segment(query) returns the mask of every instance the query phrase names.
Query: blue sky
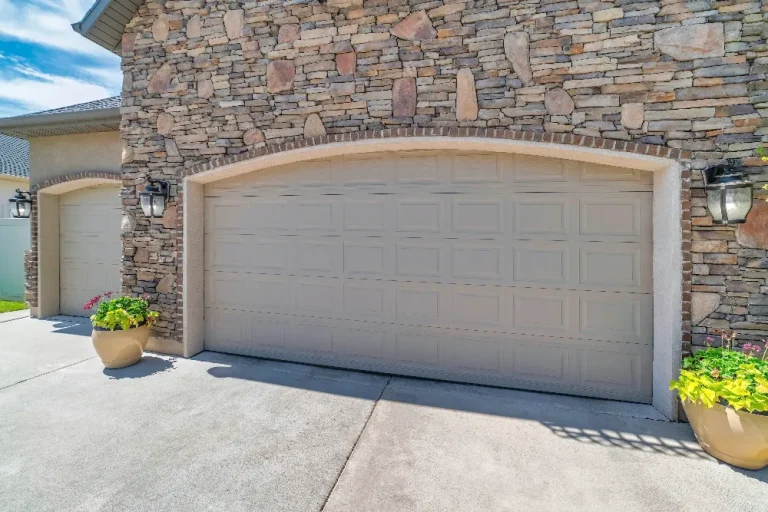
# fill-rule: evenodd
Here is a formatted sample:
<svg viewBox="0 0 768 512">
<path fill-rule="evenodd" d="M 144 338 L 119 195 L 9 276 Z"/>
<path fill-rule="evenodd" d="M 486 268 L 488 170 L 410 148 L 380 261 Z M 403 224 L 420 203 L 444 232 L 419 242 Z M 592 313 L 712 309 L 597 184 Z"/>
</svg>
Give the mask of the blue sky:
<svg viewBox="0 0 768 512">
<path fill-rule="evenodd" d="M 119 57 L 75 33 L 70 24 L 79 21 L 95 0 L 0 0 L 0 118 L 76 104 L 119 94 L 122 80 Z"/>
</svg>

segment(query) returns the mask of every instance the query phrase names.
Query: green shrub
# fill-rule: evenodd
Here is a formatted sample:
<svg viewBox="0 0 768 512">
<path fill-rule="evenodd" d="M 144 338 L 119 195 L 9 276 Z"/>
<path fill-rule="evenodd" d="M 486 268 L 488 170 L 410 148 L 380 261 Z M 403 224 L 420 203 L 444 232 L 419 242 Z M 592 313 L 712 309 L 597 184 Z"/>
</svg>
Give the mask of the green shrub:
<svg viewBox="0 0 768 512">
<path fill-rule="evenodd" d="M 94 327 L 101 328 L 113 331 L 118 328 L 125 330 L 145 324 L 150 325 L 156 321 L 159 313 L 149 310 L 149 304 L 146 297 L 139 298 L 133 297 L 122 297 L 110 299 L 111 291 L 95 297 L 85 304 L 84 309 L 90 310 L 98 303 L 98 308 L 95 314 L 90 317 Z"/>
<path fill-rule="evenodd" d="M 718 402 L 740 410 L 767 412 L 768 407 L 768 348 L 746 343 L 741 351 L 733 349 L 735 335 L 722 334 L 720 347 L 711 347 L 698 351 L 684 359 L 679 379 L 670 382 L 670 389 L 677 390 L 681 399 L 703 404 L 708 409 Z"/>
</svg>

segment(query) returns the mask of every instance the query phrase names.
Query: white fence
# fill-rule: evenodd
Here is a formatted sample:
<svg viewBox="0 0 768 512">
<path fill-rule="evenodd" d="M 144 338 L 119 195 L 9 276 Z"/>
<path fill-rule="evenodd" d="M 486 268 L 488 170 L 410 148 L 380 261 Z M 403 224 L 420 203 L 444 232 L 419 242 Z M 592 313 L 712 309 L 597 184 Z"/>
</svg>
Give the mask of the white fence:
<svg viewBox="0 0 768 512">
<path fill-rule="evenodd" d="M 0 218 L 0 300 L 23 300 L 25 284 L 24 275 L 24 253 L 30 246 L 30 236 L 29 219 L 6 219 Z"/>
</svg>

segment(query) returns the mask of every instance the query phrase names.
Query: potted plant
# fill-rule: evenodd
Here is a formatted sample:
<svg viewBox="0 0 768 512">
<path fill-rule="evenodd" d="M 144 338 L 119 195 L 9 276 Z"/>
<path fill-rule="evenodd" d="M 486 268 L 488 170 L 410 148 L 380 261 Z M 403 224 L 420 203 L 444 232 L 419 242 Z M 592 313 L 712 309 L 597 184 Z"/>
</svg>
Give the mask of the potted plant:
<svg viewBox="0 0 768 512">
<path fill-rule="evenodd" d="M 708 347 L 698 351 L 683 360 L 679 379 L 671 381 L 670 388 L 678 391 L 685 411 L 699 443 L 706 452 L 723 461 L 738 467 L 755 470 L 765 467 L 768 463 L 768 347 L 747 343 L 740 350 L 734 349 L 736 335 L 723 333 L 719 347 L 710 345 L 715 340 L 708 338 Z"/>
<path fill-rule="evenodd" d="M 92 335 L 92 341 L 96 351 L 106 368 L 123 368 L 137 363 L 141 358 L 149 338 L 151 325 L 158 319 L 158 312 L 149 310 L 149 304 L 146 295 L 140 298 L 134 297 L 125 297 L 111 298 L 111 292 L 106 292 L 102 295 L 98 295 L 85 304 L 84 309 L 89 310 L 98 304 L 98 309 L 90 318 L 93 326 Z"/>
</svg>

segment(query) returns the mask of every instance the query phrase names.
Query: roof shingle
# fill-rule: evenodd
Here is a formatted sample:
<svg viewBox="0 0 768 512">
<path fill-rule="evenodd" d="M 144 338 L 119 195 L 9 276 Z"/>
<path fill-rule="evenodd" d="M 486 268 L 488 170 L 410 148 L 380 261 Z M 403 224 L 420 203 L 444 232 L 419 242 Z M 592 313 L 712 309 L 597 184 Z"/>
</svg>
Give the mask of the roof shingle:
<svg viewBox="0 0 768 512">
<path fill-rule="evenodd" d="M 115 96 L 98 100 L 44 111 L 25 114 L 25 116 L 47 115 L 52 114 L 79 112 L 115 108 L 121 107 L 121 96 Z"/>
<path fill-rule="evenodd" d="M 0 134 L 0 175 L 29 178 L 29 145 L 28 141 Z"/>
</svg>

